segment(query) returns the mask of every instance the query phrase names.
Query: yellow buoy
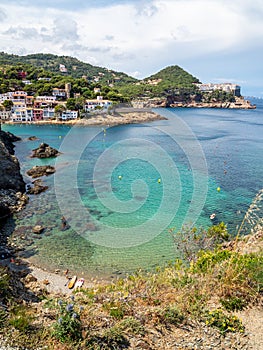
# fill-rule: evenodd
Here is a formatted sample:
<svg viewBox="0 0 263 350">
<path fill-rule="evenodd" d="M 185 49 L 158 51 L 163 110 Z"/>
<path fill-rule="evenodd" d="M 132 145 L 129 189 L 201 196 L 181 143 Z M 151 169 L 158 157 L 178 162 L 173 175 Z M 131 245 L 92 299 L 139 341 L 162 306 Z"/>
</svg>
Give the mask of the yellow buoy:
<svg viewBox="0 0 263 350">
<path fill-rule="evenodd" d="M 121 180 L 122 178 L 121 174 L 120 176 L 119 174 L 118 179 Z"/>
<path fill-rule="evenodd" d="M 217 187 L 217 191 L 220 192 L 221 188 L 219 187 Z"/>
<path fill-rule="evenodd" d="M 60 134 L 59 136 L 60 140 L 62 137 Z"/>
<path fill-rule="evenodd" d="M 161 179 L 159 177 L 158 182 L 159 183 L 161 183 Z"/>
</svg>

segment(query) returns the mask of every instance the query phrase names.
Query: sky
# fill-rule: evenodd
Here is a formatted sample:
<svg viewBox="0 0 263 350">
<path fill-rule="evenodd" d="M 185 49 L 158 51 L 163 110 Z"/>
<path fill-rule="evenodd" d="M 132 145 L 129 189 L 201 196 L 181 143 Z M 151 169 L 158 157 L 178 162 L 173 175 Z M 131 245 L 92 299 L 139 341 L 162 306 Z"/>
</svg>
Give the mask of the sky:
<svg viewBox="0 0 263 350">
<path fill-rule="evenodd" d="M 231 82 L 241 85 L 243 95 L 263 97 L 263 0 L 121 0 L 25 0 L 0 0 L 0 51 L 22 55 L 33 53 L 49 53 L 73 56 L 85 62 L 123 72 L 141 79 L 157 72 L 165 67 L 177 64 L 203 82 Z"/>
</svg>

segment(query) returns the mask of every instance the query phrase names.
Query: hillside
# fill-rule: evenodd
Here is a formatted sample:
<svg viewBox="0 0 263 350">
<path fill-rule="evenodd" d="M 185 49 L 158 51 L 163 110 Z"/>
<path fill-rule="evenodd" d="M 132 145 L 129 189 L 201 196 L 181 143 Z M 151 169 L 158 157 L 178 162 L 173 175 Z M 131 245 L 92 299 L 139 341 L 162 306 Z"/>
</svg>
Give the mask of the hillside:
<svg viewBox="0 0 263 350">
<path fill-rule="evenodd" d="M 177 85 L 177 86 L 195 83 L 199 82 L 199 80 L 195 77 L 177 65 L 173 65 L 175 66 L 170 66 L 163 69 L 157 73 L 148 77 L 149 78 L 147 78 L 143 80 L 149 83 L 149 82 L 158 80 L 159 84 L 164 83 L 169 83 L 172 85 Z"/>
<path fill-rule="evenodd" d="M 136 79 L 131 77 L 124 73 L 120 72 L 113 71 L 106 68 L 94 66 L 88 63 L 82 62 L 76 58 L 68 56 L 59 56 L 51 54 L 42 54 L 42 53 L 23 56 L 14 55 L 1 52 L 0 55 L 0 65 L 10 65 L 27 64 L 44 69 L 44 70 L 64 76 L 70 76 L 74 78 L 80 78 L 83 76 L 87 76 L 91 81 L 97 78 L 99 82 L 103 83 L 122 84 L 132 83 L 136 81 Z M 60 71 L 60 65 L 64 65 L 67 71 Z"/>
<path fill-rule="evenodd" d="M 70 98 L 74 100 L 71 106 L 78 110 L 83 109 L 84 99 L 96 99 L 99 93 L 105 99 L 111 100 L 115 103 L 130 103 L 134 106 L 151 108 L 156 107 L 196 107 L 241 108 L 256 108 L 248 102 L 236 97 L 241 95 L 236 94 L 232 88 L 224 86 L 212 88 L 209 92 L 201 90 L 196 84 L 201 82 L 197 78 L 177 65 L 169 66 L 142 80 L 138 80 L 122 72 L 118 72 L 105 68 L 82 62 L 76 58 L 67 56 L 59 56 L 51 54 L 34 54 L 23 56 L 13 55 L 2 52 L 0 56 L 0 94 L 10 91 L 24 90 L 30 95 L 39 96 L 52 95 L 54 88 L 63 89 L 67 83 L 71 84 Z"/>
<path fill-rule="evenodd" d="M 33 269 L 15 255 L 8 269 L 0 267 L 0 345 L 12 344 L 17 349 L 58 349 L 62 350 L 75 349 L 105 350 L 110 349 L 199 349 L 260 350 L 262 342 L 262 296 L 263 278 L 261 268 L 263 260 L 262 251 L 262 229 L 254 234 L 227 242 L 213 250 L 199 251 L 191 261 L 190 265 L 183 261 L 176 260 L 163 269 L 159 268 L 154 272 L 148 273 L 140 271 L 124 279 L 114 280 L 110 283 L 99 283 L 94 279 L 85 282 L 84 288 L 75 288 L 73 292 L 65 287 L 66 277 L 42 271 L 41 275 L 32 274 Z M 225 226 L 221 224 L 209 229 L 208 233 L 221 233 L 225 236 Z M 60 282 L 66 291 L 65 295 L 59 294 L 57 288 Z M 185 240 L 181 243 L 192 250 L 192 246 Z M 53 293 L 46 290 L 49 286 L 55 288 Z M 201 241 L 196 237 L 198 247 Z M 191 231 L 188 235 L 192 236 L 195 231 Z"/>
<path fill-rule="evenodd" d="M 170 95 L 178 95 L 184 98 L 184 94 L 190 95 L 191 94 L 196 93 L 196 87 L 192 84 L 200 81 L 197 78 L 193 76 L 180 67 L 176 65 L 170 66 L 163 69 L 157 73 L 146 78 L 140 81 L 130 84 L 121 86 L 119 90 L 124 96 L 128 98 L 135 97 L 146 97 L 150 98 L 157 97 L 166 97 Z"/>
</svg>

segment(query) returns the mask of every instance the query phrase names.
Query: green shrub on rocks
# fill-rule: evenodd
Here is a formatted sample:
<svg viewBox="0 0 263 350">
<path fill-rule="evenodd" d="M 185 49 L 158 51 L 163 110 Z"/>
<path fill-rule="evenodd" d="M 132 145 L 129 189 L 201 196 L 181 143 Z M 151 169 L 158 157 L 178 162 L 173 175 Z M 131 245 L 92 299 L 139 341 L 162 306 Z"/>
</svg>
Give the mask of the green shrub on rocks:
<svg viewBox="0 0 263 350">
<path fill-rule="evenodd" d="M 67 304 L 61 300 L 58 301 L 59 309 L 59 316 L 54 326 L 53 336 L 62 342 L 62 343 L 70 341 L 78 341 L 82 339 L 82 326 L 79 313 L 76 312 L 74 308 L 74 303 Z"/>
<path fill-rule="evenodd" d="M 217 310 L 210 311 L 207 313 L 206 318 L 206 325 L 207 325 L 218 328 L 223 335 L 227 332 L 244 332 L 244 327 L 242 324 L 241 320 L 237 317 L 233 315 L 228 315 L 224 313 L 221 309 L 215 309 Z"/>
</svg>

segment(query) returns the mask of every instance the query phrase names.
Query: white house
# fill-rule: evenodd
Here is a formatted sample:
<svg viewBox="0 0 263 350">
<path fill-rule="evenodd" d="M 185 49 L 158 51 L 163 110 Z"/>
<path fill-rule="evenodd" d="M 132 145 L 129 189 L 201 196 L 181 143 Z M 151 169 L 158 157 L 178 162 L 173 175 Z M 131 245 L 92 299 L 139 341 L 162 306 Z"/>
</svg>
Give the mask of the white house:
<svg viewBox="0 0 263 350">
<path fill-rule="evenodd" d="M 66 96 L 66 90 L 64 89 L 54 88 L 52 92 L 52 95 L 56 97 L 60 97 L 65 98 Z"/>
<path fill-rule="evenodd" d="M 12 111 L 11 120 L 13 122 L 31 122 L 33 119 L 33 114 L 32 109 L 20 108 L 21 109 L 16 109 L 13 113 Z"/>
<path fill-rule="evenodd" d="M 0 111 L 0 120 L 9 120 L 11 117 L 11 111 L 1 110 Z"/>
<path fill-rule="evenodd" d="M 54 108 L 44 108 L 43 111 L 43 120 L 47 120 L 53 118 L 54 118 L 55 114 L 55 112 Z"/>
<path fill-rule="evenodd" d="M 68 120 L 77 119 L 78 115 L 78 111 L 66 110 L 68 111 L 62 112 L 60 119 L 61 118 L 63 120 Z"/>
<path fill-rule="evenodd" d="M 48 101 L 52 102 L 56 101 L 56 97 L 54 96 L 37 96 L 35 99 L 35 101 Z"/>
<path fill-rule="evenodd" d="M 105 110 L 109 108 L 112 104 L 112 101 L 108 100 L 101 99 L 101 96 L 98 96 L 97 99 L 93 99 L 87 100 L 86 101 L 84 108 L 86 112 L 89 112 L 95 109 L 99 109 L 100 108 Z"/>
<path fill-rule="evenodd" d="M 13 103 L 12 110 L 11 108 L 12 112 L 13 112 L 17 111 L 15 110 L 26 109 L 26 105 L 25 101 L 21 100 L 23 101 L 14 101 Z"/>
<path fill-rule="evenodd" d="M 4 102 L 6 100 L 13 100 L 13 92 L 8 92 L 6 93 L 0 94 L 0 102 Z"/>
</svg>

